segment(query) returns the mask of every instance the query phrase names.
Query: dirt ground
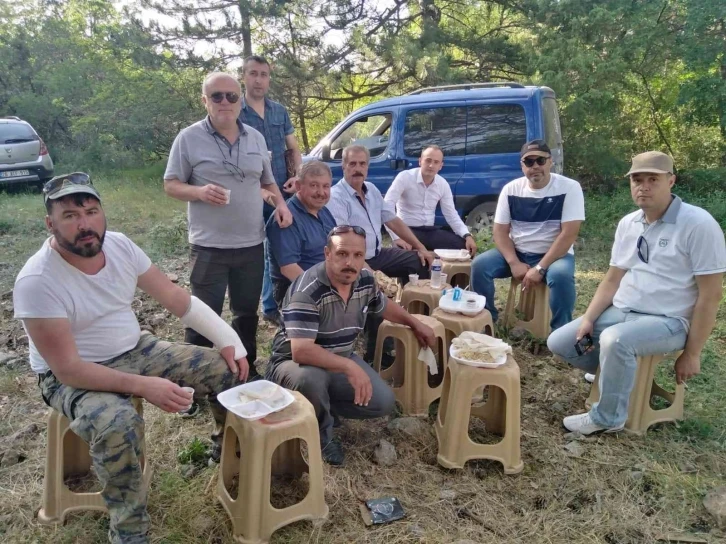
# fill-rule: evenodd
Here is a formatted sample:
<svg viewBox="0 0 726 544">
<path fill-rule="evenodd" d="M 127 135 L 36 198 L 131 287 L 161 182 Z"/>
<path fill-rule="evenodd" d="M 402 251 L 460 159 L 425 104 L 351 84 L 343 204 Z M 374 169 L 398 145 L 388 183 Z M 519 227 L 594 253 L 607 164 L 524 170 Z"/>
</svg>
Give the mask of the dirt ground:
<svg viewBox="0 0 726 544">
<path fill-rule="evenodd" d="M 325 467 L 325 496 L 331 512 L 326 523 L 299 522 L 276 532 L 271 542 L 399 542 L 554 543 L 565 542 L 642 543 L 693 537 L 695 542 L 721 542 L 725 537 L 701 506 L 699 479 L 718 480 L 726 469 L 726 456 L 681 437 L 675 424 L 656 427 L 644 438 L 624 434 L 581 439 L 568 438 L 561 427 L 562 416 L 582 411 L 589 388 L 581 373 L 554 361 L 542 345 L 527 339 L 515 343 L 515 356 L 522 374 L 521 447 L 525 468 L 519 475 L 505 475 L 500 464 L 486 461 L 470 461 L 463 470 L 447 470 L 436 464 L 437 444 L 432 428 L 433 418 L 412 435 L 386 429 L 388 421 L 345 421 L 339 432 L 348 453 L 344 468 Z M 14 434 L 21 438 L 11 440 L 20 462 L 0 467 L 0 534 L 3 542 L 104 542 L 108 518 L 98 513 L 72 514 L 63 527 L 48 528 L 38 525 L 35 519 L 42 495 L 47 407 L 43 404 L 27 362 L 27 340 L 20 324 L 12 319 L 12 301 L 8 291 L 1 296 L 0 349 L 16 354 L 20 361 L 0 369 L 0 423 L 5 447 Z M 152 521 L 152 542 L 232 542 L 230 521 L 215 499 L 217 468 L 211 466 L 187 475 L 176 456 L 196 437 L 205 440 L 211 424 L 208 413 L 194 420 L 182 420 L 145 403 L 148 457 L 154 469 L 149 505 Z M 398 497 L 407 514 L 403 520 L 373 528 L 365 528 L 358 508 L 364 500 L 387 496 Z M 179 322 L 143 295 L 134 302 L 141 324 L 163 338 L 181 339 Z M 373 450 L 382 437 L 394 444 L 398 460 L 388 468 L 373 462 Z M 163 270 L 178 275 L 183 286 L 186 282 L 186 261 L 173 259 L 162 263 Z M 475 418 L 469 433 L 482 442 L 493 441 Z M 299 491 L 275 480 L 275 495 L 279 500 Z M 267 345 L 275 330 L 261 321 L 259 333 L 260 346 Z"/>
</svg>

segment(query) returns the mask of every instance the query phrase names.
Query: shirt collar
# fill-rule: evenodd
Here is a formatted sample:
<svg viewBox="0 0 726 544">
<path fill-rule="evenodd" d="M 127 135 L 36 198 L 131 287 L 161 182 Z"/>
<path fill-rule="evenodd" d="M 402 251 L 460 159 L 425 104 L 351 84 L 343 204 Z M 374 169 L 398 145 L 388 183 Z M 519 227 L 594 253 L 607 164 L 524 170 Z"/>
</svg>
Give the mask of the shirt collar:
<svg viewBox="0 0 726 544">
<path fill-rule="evenodd" d="M 306 209 L 304 205 L 297 196 L 296 193 L 286 201 L 289 208 L 291 206 L 302 213 L 309 215 L 314 218 L 317 217 Z M 317 218 L 321 217 L 319 216 L 321 209 L 318 213 Z"/>
<path fill-rule="evenodd" d="M 681 198 L 674 194 L 671 194 L 672 199 L 671 203 L 664 214 L 659 220 L 665 223 L 675 224 L 679 213 L 682 202 Z M 641 210 L 640 214 L 637 214 L 633 220 L 635 222 L 645 222 L 645 213 Z"/>
<path fill-rule="evenodd" d="M 426 187 L 425 181 L 423 179 L 421 172 L 421 168 L 417 168 L 416 171 L 416 181 Z M 435 174 L 434 178 L 432 182 L 428 187 L 435 185 L 438 180 L 439 176 L 438 174 Z"/>
<path fill-rule="evenodd" d="M 343 177 L 339 182 L 342 186 L 348 193 L 351 196 L 357 196 L 357 192 Z M 362 186 L 362 191 L 365 196 L 368 191 L 365 180 Z"/>
<path fill-rule="evenodd" d="M 210 119 L 210 115 L 207 115 L 204 120 L 204 126 L 207 132 L 211 135 L 217 135 L 222 136 L 213 126 Z M 240 132 L 240 135 L 247 135 L 247 132 L 241 120 L 237 118 L 236 122 Z"/>
<path fill-rule="evenodd" d="M 269 110 L 272 109 L 272 102 L 266 95 L 263 100 L 264 100 L 265 110 Z M 241 99 L 242 105 L 242 109 L 247 110 L 249 106 L 248 105 L 246 101 L 246 97 L 244 93 Z"/>
</svg>

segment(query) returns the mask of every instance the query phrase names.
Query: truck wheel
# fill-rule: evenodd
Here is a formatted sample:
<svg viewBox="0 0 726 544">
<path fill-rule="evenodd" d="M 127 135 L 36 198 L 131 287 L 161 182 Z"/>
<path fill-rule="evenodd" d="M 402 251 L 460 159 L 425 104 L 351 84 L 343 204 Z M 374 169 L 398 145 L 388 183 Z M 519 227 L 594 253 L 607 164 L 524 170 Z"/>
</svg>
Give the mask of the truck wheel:
<svg viewBox="0 0 726 544">
<path fill-rule="evenodd" d="M 496 202 L 484 202 L 475 207 L 467 216 L 465 222 L 473 234 L 479 233 L 486 234 L 491 238 L 491 229 L 492 229 L 494 213 L 496 208 Z"/>
</svg>

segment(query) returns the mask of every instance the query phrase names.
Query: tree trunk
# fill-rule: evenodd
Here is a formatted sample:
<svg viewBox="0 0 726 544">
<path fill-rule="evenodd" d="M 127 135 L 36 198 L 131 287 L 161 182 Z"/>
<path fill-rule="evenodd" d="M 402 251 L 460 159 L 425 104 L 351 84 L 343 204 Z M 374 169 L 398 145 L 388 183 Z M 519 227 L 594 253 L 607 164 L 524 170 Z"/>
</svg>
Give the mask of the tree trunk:
<svg viewBox="0 0 726 544">
<path fill-rule="evenodd" d="M 251 24 L 251 20 L 250 5 L 248 0 L 238 0 L 238 3 L 241 20 L 241 28 L 243 44 L 243 58 L 246 58 L 252 55 Z"/>
<path fill-rule="evenodd" d="M 300 83 L 296 84 L 297 104 L 298 102 L 297 113 L 298 117 L 303 149 L 305 154 L 309 153 L 310 148 L 306 126 L 305 115 L 305 110 L 304 106 L 305 102 L 302 91 L 302 87 Z"/>
</svg>

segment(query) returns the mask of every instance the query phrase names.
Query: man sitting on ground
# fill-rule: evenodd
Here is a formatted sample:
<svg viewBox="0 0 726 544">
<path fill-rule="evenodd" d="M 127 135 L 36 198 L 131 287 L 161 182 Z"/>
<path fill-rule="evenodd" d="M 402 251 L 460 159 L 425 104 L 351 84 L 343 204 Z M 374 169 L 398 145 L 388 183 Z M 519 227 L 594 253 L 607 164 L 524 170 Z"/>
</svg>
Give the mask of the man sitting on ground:
<svg viewBox="0 0 726 544">
<path fill-rule="evenodd" d="M 383 417 L 393 410 L 395 402 L 393 392 L 373 369 L 352 351 L 368 313 L 380 314 L 385 319 L 411 327 L 422 345 L 435 346 L 434 332 L 393 302 L 389 301 L 378 288 L 371 272 L 364 268 L 366 247 L 365 232 L 359 227 L 337 226 L 330 232 L 325 249 L 325 260 L 302 273 L 293 283 L 287 293 L 282 306 L 282 324 L 273 342 L 267 378 L 287 388 L 300 391 L 314 406 L 319 424 L 321 444 L 324 460 L 332 465 L 341 465 L 345 461 L 342 446 L 333 437 L 333 412 L 339 416 L 357 419 Z"/>
<path fill-rule="evenodd" d="M 146 543 L 150 520 L 146 508 L 148 491 L 142 483 L 140 440 L 144 432 L 144 422 L 131 403 L 131 395 L 142 398 L 168 412 L 177 412 L 188 408 L 193 398 L 182 386 L 194 387 L 196 398 L 208 397 L 216 425 L 213 435 L 213 459 L 218 461 L 226 412 L 216 400 L 216 394 L 246 379 L 249 369 L 245 350 L 236 332 L 209 307 L 170 281 L 131 240 L 120 233 L 108 231 L 100 196 L 87 174 L 77 173 L 51 179 L 43 188 L 47 226 L 52 235 L 26 263 L 17 278 L 13 292 L 15 317 L 22 320 L 30 341 L 30 365 L 36 374 L 44 401 L 71 421 L 70 429 L 89 444 L 91 457 L 110 516 L 109 540 L 113 543 Z M 213 341 L 219 350 L 163 341 L 141 331 L 132 307 L 137 286 L 189 326 Z"/>
<path fill-rule="evenodd" d="M 495 292 L 494 279 L 513 277 L 522 283 L 522 289 L 530 289 L 545 281 L 550 290 L 551 328 L 556 329 L 571 321 L 576 297 L 574 276 L 575 266 L 573 246 L 585 217 L 583 192 L 577 181 L 551 172 L 552 158 L 549 147 L 543 140 L 533 140 L 523 145 L 520 155 L 524 176 L 505 185 L 500 194 L 494 218 L 493 236 L 496 247 L 476 257 L 472 264 L 471 282 L 473 290 L 486 297 L 486 307 L 496 322 L 498 314 L 495 304 Z"/>
<path fill-rule="evenodd" d="M 701 208 L 683 202 L 670 191 L 675 182 L 672 158 L 660 152 L 647 152 L 634 157 L 629 171 L 631 195 L 639 210 L 624 217 L 617 226 L 609 269 L 583 316 L 552 333 L 548 340 L 549 350 L 575 366 L 593 373 L 600 364 L 600 399 L 587 413 L 565 417 L 563 422 L 566 429 L 586 435 L 601 431 L 612 432 L 622 430 L 627 419 L 630 394 L 634 385 L 638 357 L 684 350 L 675 363 L 676 380 L 679 384 L 700 372 L 700 355 L 715 322 L 722 291 L 723 274 L 726 269 L 726 247 L 722 229 L 710 214 Z M 593 348 L 579 356 L 574 344 L 588 335 L 592 338 Z"/>
<path fill-rule="evenodd" d="M 444 160 L 443 150 L 435 145 L 425 147 L 419 159 L 420 167 L 404 171 L 398 174 L 386 194 L 384 200 L 395 207 L 399 218 L 405 223 L 428 250 L 443 249 L 466 249 L 473 258 L 476 252 L 476 243 L 469 231 L 456 210 L 451 189 L 448 182 L 437 173 L 443 168 Z M 434 225 L 436 208 L 439 203 L 445 218 L 453 232 Z M 404 249 L 411 249 L 410 245 L 389 229 L 389 233 L 397 246 Z"/>
<path fill-rule="evenodd" d="M 337 225 L 329 210 L 325 207 L 330 198 L 332 175 L 329 167 L 321 161 L 309 161 L 301 167 L 295 185 L 297 193 L 286 202 L 293 217 L 292 225 L 284 229 L 271 217 L 266 226 L 270 261 L 270 269 L 274 299 L 279 309 L 290 285 L 299 275 L 314 265 L 324 261 L 324 248 L 327 242 L 328 233 Z"/>
</svg>

